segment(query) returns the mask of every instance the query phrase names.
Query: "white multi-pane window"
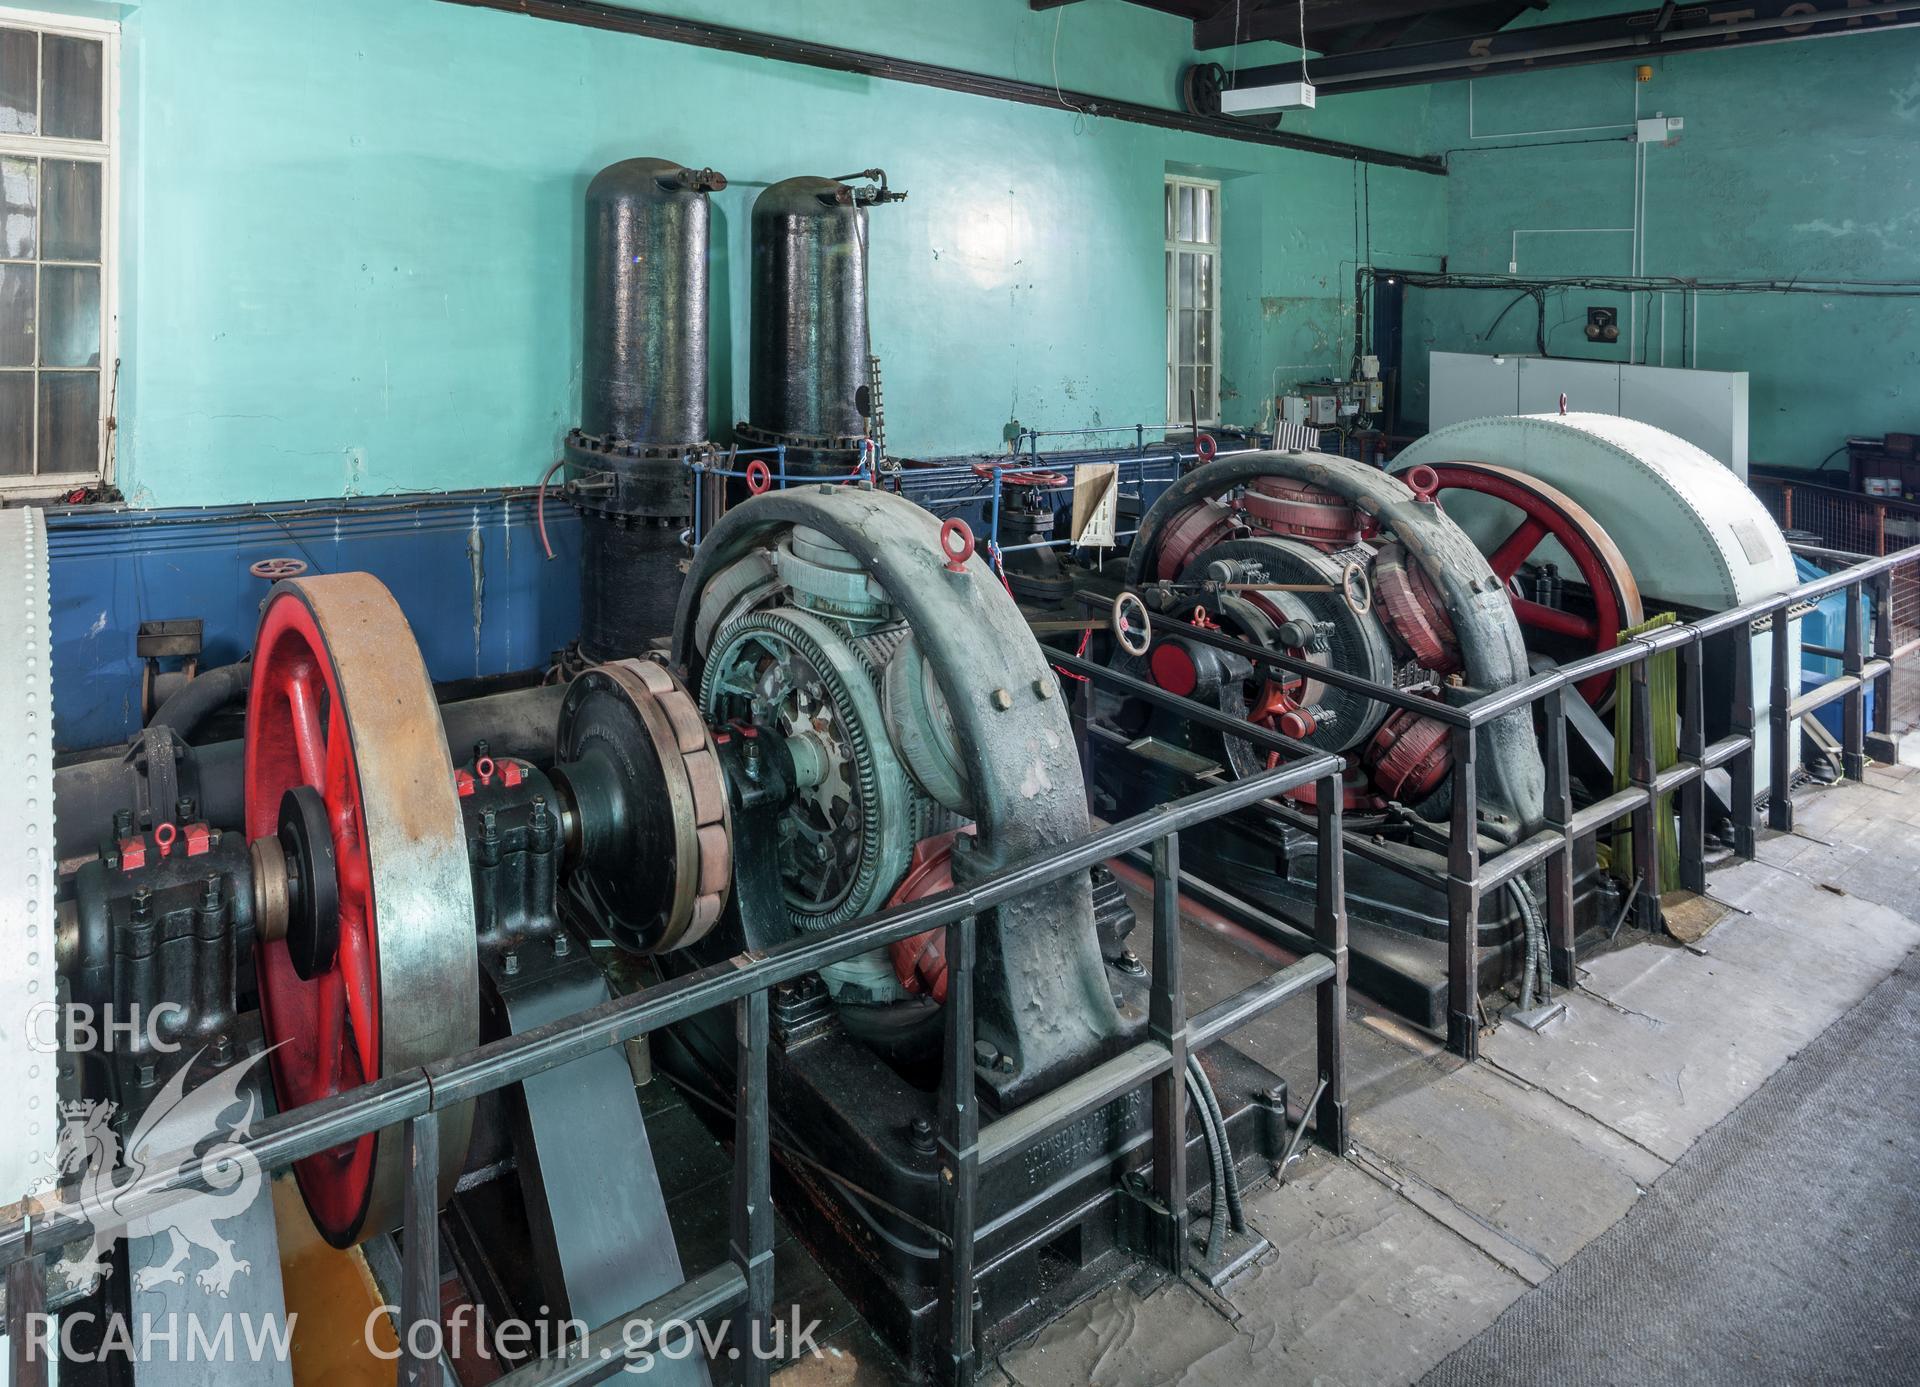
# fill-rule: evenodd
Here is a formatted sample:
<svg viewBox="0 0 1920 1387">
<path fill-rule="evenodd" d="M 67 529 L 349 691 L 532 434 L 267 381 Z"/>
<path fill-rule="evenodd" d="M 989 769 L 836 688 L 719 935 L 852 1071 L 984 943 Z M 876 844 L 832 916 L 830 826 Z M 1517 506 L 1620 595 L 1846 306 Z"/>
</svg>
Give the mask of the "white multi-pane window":
<svg viewBox="0 0 1920 1387">
<path fill-rule="evenodd" d="M 55 489 L 92 482 L 103 475 L 114 363 L 117 26 L 0 6 L 0 492 Z"/>
<path fill-rule="evenodd" d="M 1165 189 L 1168 420 L 1182 423 L 1197 415 L 1201 424 L 1217 423 L 1219 406 L 1219 295 L 1220 187 L 1214 181 L 1168 176 Z"/>
</svg>

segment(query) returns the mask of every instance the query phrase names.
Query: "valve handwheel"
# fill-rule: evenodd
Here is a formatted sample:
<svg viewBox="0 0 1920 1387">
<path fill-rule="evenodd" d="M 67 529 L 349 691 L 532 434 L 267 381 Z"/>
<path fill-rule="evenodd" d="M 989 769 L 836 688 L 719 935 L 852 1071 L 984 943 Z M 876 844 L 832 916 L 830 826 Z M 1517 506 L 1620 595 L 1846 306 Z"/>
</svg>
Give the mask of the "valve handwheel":
<svg viewBox="0 0 1920 1387">
<path fill-rule="evenodd" d="M 471 878 L 459 801 L 433 690 L 404 617 L 388 590 L 369 574 L 354 573 L 283 580 L 269 594 L 256 643 L 244 750 L 248 840 L 302 841 L 323 831 L 330 837 L 332 882 L 293 880 L 287 889 L 307 905 L 318 895 L 333 904 L 333 921 L 302 920 L 299 909 L 283 932 L 266 928 L 257 946 L 261 1007 L 279 1105 L 287 1111 L 470 1048 L 479 1041 L 478 974 Z M 328 1241 L 341 1248 L 398 1225 L 407 1148 L 397 1125 L 295 1163 L 296 1179 L 314 1222 Z M 440 1190 L 447 1198 L 464 1162 L 471 1126 L 470 1107 L 441 1118 Z M 325 844 L 309 844 L 294 871 L 324 872 L 330 863 Z M 283 802 L 306 805 L 306 814 L 283 809 Z"/>
<path fill-rule="evenodd" d="M 1637 584 L 1623 555 L 1599 523 L 1567 495 L 1533 477 L 1514 470 L 1484 463 L 1452 462 L 1425 468 L 1438 476 L 1433 492 L 1464 491 L 1490 496 L 1520 512 L 1518 522 L 1488 551 L 1488 562 L 1507 590 L 1521 627 L 1570 640 L 1597 653 L 1617 646 L 1620 631 L 1637 625 L 1645 618 Z M 1515 591 L 1514 580 L 1523 563 L 1551 538 L 1571 559 L 1592 595 L 1594 610 L 1592 617 L 1543 605 Z M 1615 683 L 1613 674 L 1601 674 L 1582 682 L 1578 691 L 1596 707 L 1608 697 Z"/>
<path fill-rule="evenodd" d="M 1115 597 L 1110 610 L 1111 628 L 1117 642 L 1126 653 L 1138 657 L 1146 655 L 1152 642 L 1152 626 L 1148 609 L 1139 594 L 1130 590 L 1124 590 Z"/>
</svg>

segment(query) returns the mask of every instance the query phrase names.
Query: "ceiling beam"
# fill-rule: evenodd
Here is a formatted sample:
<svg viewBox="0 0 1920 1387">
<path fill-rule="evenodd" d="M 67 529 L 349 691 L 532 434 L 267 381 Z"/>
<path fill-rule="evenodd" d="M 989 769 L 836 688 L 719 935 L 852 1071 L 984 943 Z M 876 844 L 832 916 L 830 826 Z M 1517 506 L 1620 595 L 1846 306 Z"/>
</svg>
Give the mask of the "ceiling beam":
<svg viewBox="0 0 1920 1387">
<path fill-rule="evenodd" d="M 1194 24 L 1194 45 L 1198 50 L 1224 47 L 1234 43 L 1272 40 L 1298 44 L 1301 19 L 1299 0 L 1241 0 L 1240 5 L 1228 0 Z M 1311 47 L 1314 36 L 1366 24 L 1417 17 L 1444 10 L 1466 8 L 1485 0 L 1376 0 L 1305 0 L 1305 25 Z"/>
<path fill-rule="evenodd" d="M 1727 51 L 1739 46 L 1875 32 L 1920 25 L 1920 3 L 1862 3 L 1858 0 L 1719 0 L 1682 7 L 1669 4 L 1656 9 L 1312 59 L 1309 76 L 1325 95 L 1685 53 Z M 1294 79 L 1298 64 L 1283 63 L 1238 71 L 1237 84 L 1249 87 Z"/>
<path fill-rule="evenodd" d="M 1283 130 L 1261 128 L 1247 122 L 1111 98 L 1031 82 L 655 12 L 597 0 L 443 0 L 447 3 L 640 37 L 1033 106 L 1057 112 L 1070 109 L 1091 116 L 1364 162 L 1445 177 L 1448 171 L 1441 160 Z"/>
</svg>

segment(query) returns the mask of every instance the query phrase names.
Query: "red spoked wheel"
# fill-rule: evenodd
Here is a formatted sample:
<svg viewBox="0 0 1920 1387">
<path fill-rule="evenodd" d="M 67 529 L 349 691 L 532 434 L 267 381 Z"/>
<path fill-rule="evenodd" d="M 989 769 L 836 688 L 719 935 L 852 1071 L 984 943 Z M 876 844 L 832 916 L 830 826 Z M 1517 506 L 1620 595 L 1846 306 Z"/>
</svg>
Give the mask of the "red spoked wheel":
<svg viewBox="0 0 1920 1387">
<path fill-rule="evenodd" d="M 1434 493 L 1471 492 L 1491 497 L 1518 511 L 1518 518 L 1487 551 L 1488 563 L 1507 589 L 1521 627 L 1569 640 L 1596 652 L 1616 647 L 1620 631 L 1638 625 L 1645 617 L 1634 575 L 1619 549 L 1594 518 L 1563 492 L 1525 473 L 1489 464 L 1454 462 L 1431 466 L 1438 479 Z M 1514 579 L 1522 565 L 1549 539 L 1557 543 L 1574 564 L 1592 595 L 1594 611 L 1591 617 L 1541 604 L 1515 591 Z M 1608 697 L 1615 683 L 1612 674 L 1601 674 L 1582 682 L 1578 691 L 1596 707 Z"/>
<path fill-rule="evenodd" d="M 403 615 L 387 589 L 370 575 L 353 573 L 281 581 L 270 593 L 256 642 L 244 751 L 248 840 L 304 858 L 310 879 L 295 882 L 284 935 L 256 945 L 262 1012 L 279 1106 L 288 1111 L 473 1047 L 479 1040 L 478 973 L 470 870 L 454 777 L 430 681 Z M 296 1179 L 316 1227 L 340 1248 L 398 1225 L 406 1148 L 397 1125 L 295 1163 Z M 440 1186 L 449 1197 L 465 1158 L 472 1117 L 468 1108 L 442 1119 Z"/>
</svg>

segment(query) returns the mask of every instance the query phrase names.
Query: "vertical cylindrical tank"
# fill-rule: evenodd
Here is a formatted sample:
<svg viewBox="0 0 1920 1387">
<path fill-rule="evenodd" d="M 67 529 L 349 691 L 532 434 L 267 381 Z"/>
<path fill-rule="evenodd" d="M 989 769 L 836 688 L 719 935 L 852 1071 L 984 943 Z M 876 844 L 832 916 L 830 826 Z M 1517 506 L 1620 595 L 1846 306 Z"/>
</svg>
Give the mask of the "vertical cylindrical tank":
<svg viewBox="0 0 1920 1387">
<path fill-rule="evenodd" d="M 612 165 L 593 178 L 586 195 L 585 298 L 581 433 L 613 440 L 654 445 L 689 444 L 707 441 L 709 191 L 726 185 L 712 170 L 693 170 L 663 159 L 635 158 Z"/>
<path fill-rule="evenodd" d="M 833 455 L 857 449 L 867 427 L 870 344 L 867 307 L 867 216 L 863 197 L 837 179 L 803 175 L 771 185 L 756 198 L 751 219 L 752 298 L 750 408 L 742 443 L 787 442 L 790 469 L 847 462 Z"/>
<path fill-rule="evenodd" d="M 690 520 L 692 505 L 686 455 L 707 442 L 709 193 L 726 185 L 720 174 L 660 159 L 640 158 L 613 164 L 593 179 L 586 196 L 581 423 L 566 439 L 575 502 L 582 512 L 582 653 L 592 661 L 639 655 L 669 630 L 679 590 L 678 533 Z"/>
</svg>

